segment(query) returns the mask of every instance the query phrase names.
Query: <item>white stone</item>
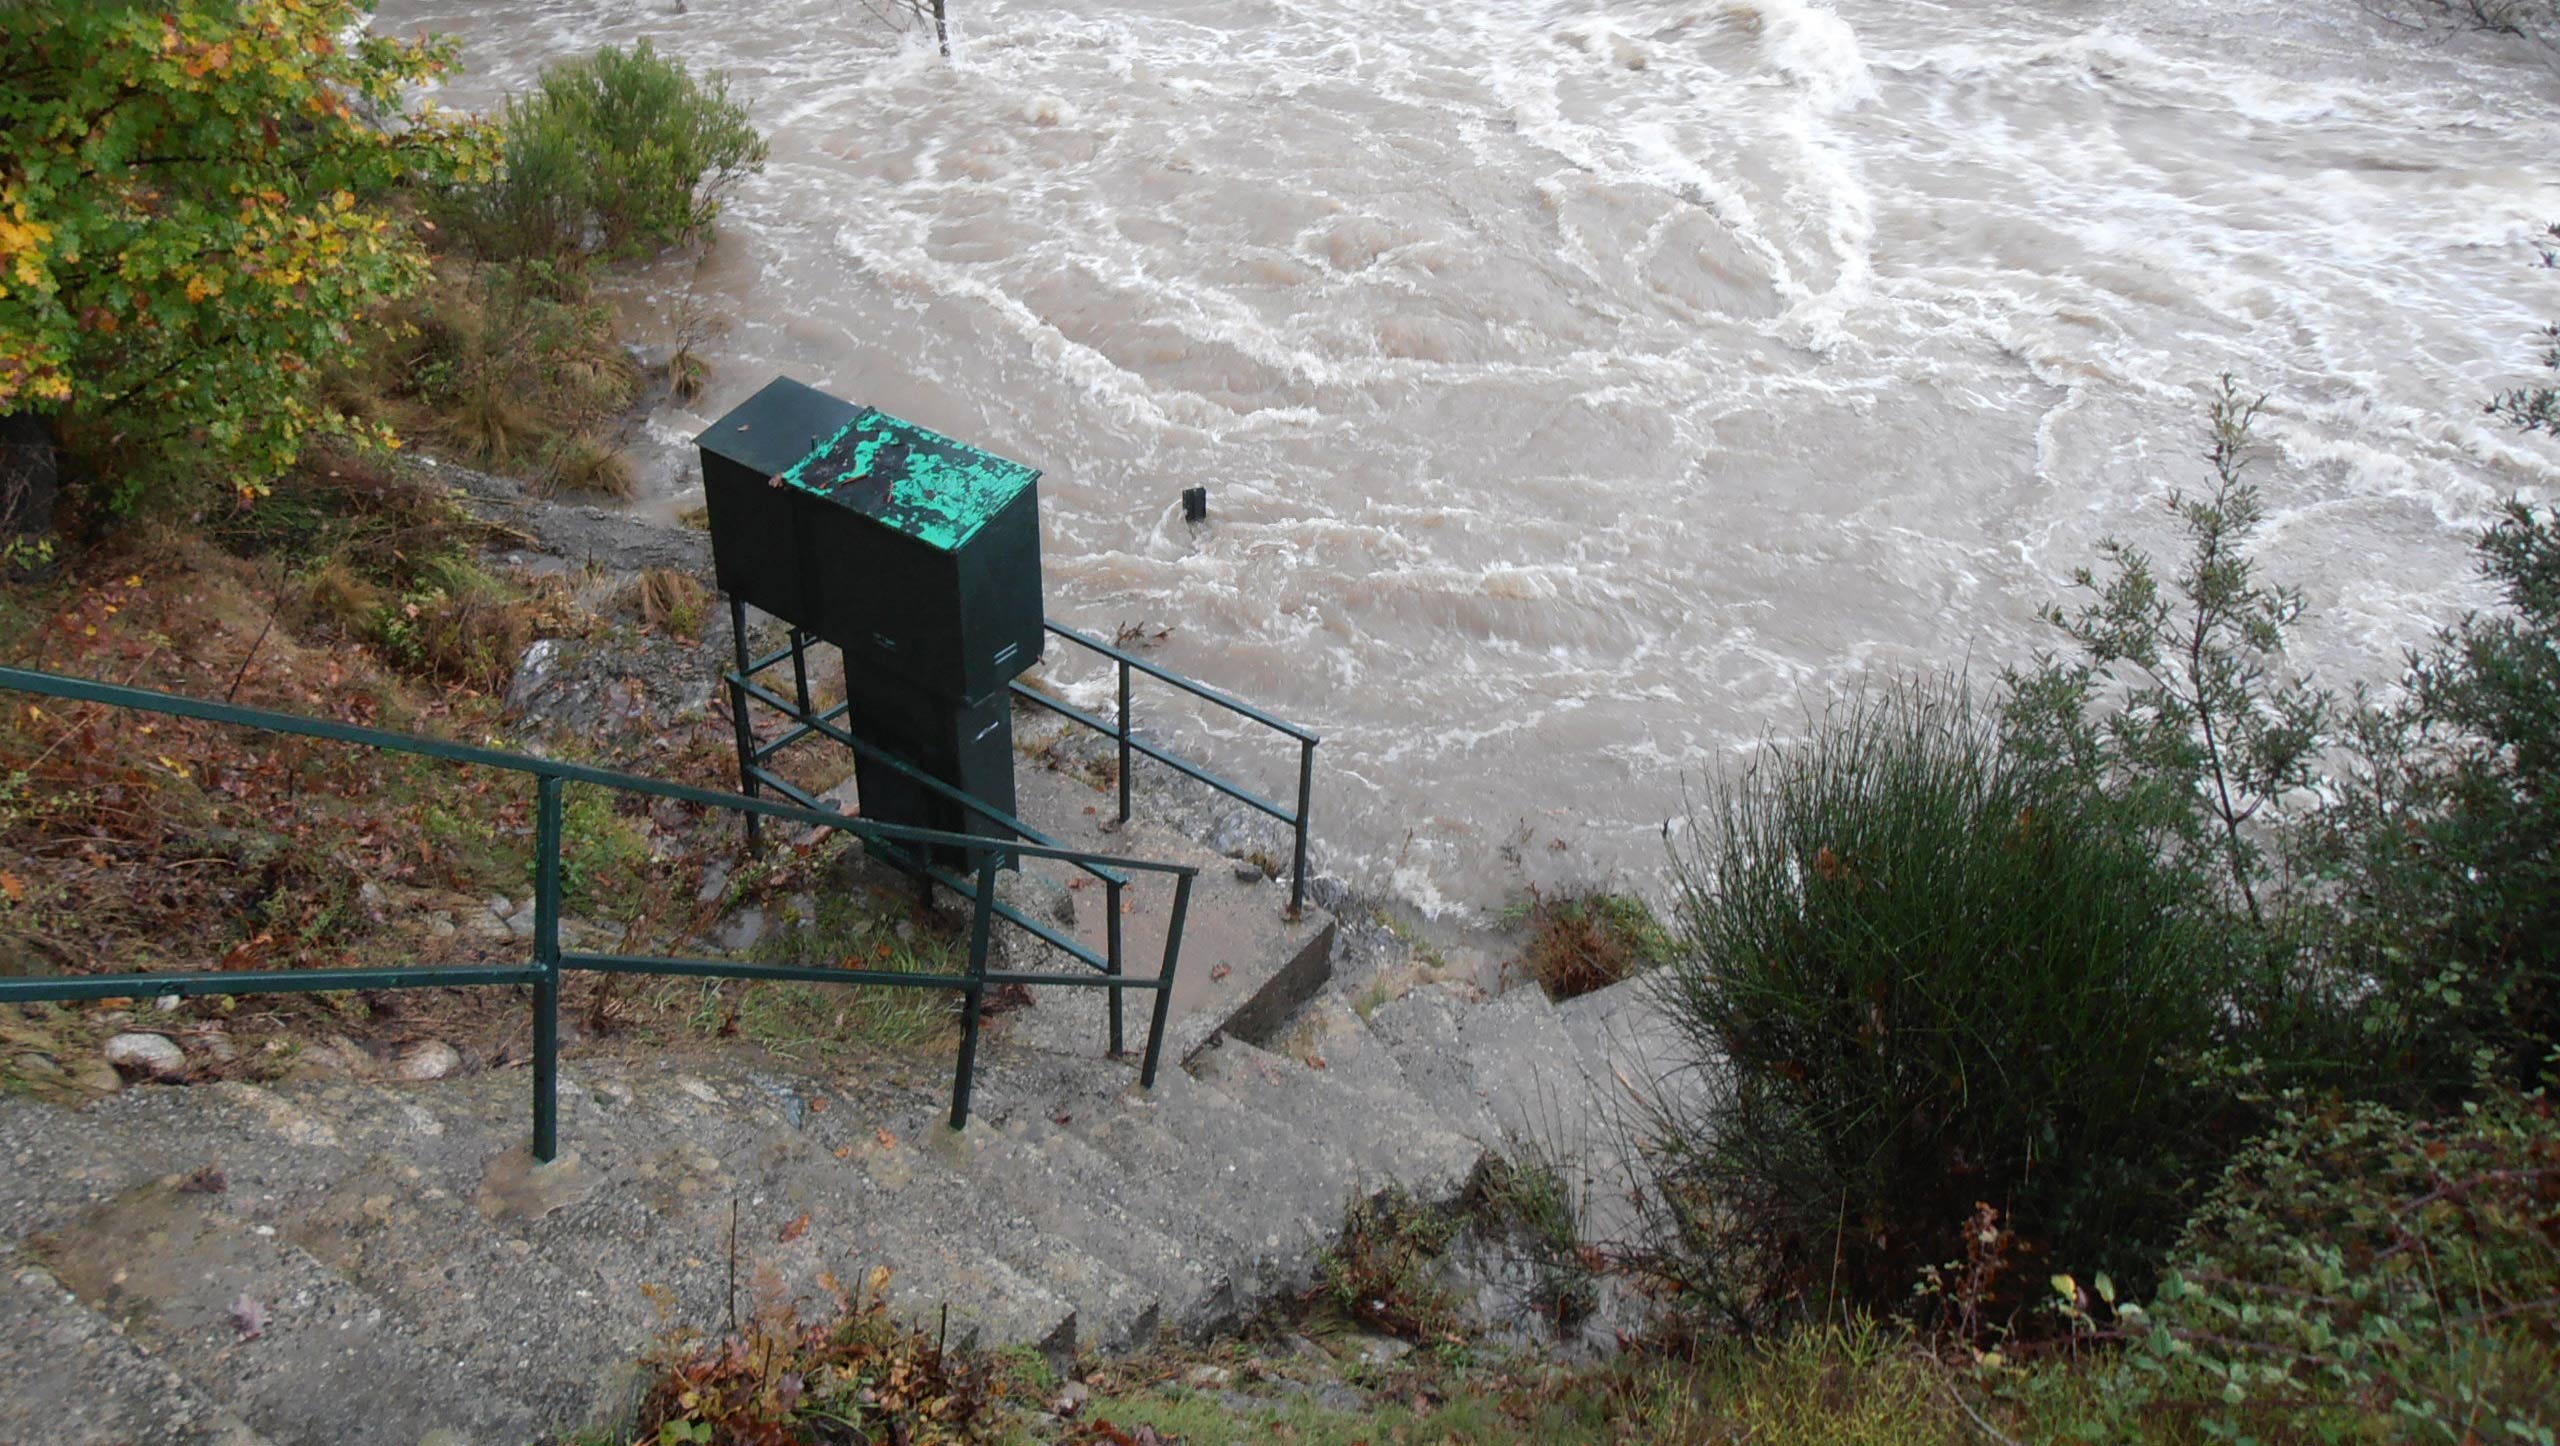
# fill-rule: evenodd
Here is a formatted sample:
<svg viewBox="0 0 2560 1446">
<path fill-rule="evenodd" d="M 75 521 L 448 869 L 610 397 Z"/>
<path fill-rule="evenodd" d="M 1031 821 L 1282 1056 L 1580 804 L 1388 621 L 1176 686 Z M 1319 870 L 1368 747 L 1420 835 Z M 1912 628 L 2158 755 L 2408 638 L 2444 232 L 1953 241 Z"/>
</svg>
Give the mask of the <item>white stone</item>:
<svg viewBox="0 0 2560 1446">
<path fill-rule="evenodd" d="M 403 1047 L 398 1056 L 396 1070 L 399 1077 L 405 1080 L 420 1082 L 442 1079 L 458 1071 L 464 1063 L 459 1053 L 451 1044 L 438 1040 L 420 1040 Z"/>
<path fill-rule="evenodd" d="M 156 1079 L 171 1080 L 182 1078 L 188 1069 L 184 1051 L 176 1043 L 165 1036 L 152 1033 L 132 1032 L 116 1035 L 105 1044 L 103 1051 L 106 1061 L 121 1071 L 132 1074 L 146 1074 Z"/>
</svg>

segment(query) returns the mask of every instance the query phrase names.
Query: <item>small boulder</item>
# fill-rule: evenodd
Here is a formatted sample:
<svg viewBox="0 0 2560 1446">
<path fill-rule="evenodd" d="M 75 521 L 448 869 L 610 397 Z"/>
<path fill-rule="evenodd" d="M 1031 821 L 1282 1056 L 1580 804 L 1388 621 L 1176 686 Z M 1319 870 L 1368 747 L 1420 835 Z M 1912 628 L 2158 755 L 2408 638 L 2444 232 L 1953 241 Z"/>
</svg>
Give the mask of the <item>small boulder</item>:
<svg viewBox="0 0 2560 1446">
<path fill-rule="evenodd" d="M 754 948 L 766 935 L 768 926 L 765 912 L 760 906 L 750 905 L 736 911 L 720 922 L 713 931 L 712 940 L 718 948 L 731 953 L 744 953 Z"/>
<path fill-rule="evenodd" d="M 157 1033 L 129 1032 L 112 1037 L 102 1051 L 107 1062 L 127 1077 L 146 1077 L 166 1081 L 182 1080 L 189 1069 L 184 1052 L 174 1041 Z"/>
<path fill-rule="evenodd" d="M 403 1047 L 397 1056 L 396 1073 L 403 1081 L 422 1082 L 443 1079 L 459 1071 L 463 1062 L 457 1049 L 444 1041 L 428 1039 L 415 1041 Z"/>
<path fill-rule="evenodd" d="M 729 885 L 730 869 L 726 862 L 716 860 L 705 867 L 702 882 L 695 896 L 696 903 L 704 905 L 715 904 L 725 897 Z"/>
</svg>

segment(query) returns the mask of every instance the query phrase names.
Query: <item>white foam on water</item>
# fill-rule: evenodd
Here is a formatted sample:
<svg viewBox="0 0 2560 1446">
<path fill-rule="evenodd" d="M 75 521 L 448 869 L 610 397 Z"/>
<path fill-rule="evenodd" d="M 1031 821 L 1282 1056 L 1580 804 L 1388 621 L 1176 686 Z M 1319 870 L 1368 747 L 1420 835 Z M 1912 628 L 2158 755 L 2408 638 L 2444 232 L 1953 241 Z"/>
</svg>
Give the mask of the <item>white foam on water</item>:
<svg viewBox="0 0 2560 1446">
<path fill-rule="evenodd" d="M 1960 6 L 1893 0 L 969 0 L 947 64 L 923 34 L 884 35 L 848 0 L 693 0 L 686 14 L 614 0 L 384 0 L 382 29 L 456 28 L 470 66 L 446 98 L 480 105 L 556 58 L 638 38 L 730 73 L 773 140 L 774 162 L 732 197 L 716 248 L 648 271 L 659 302 L 689 287 L 731 325 L 712 347 L 712 394 L 648 429 L 666 450 L 782 370 L 1042 466 L 1047 584 L 1061 617 L 1168 629 L 1162 661 L 1320 729 L 1319 862 L 1432 909 L 1478 908 L 1520 881 L 1501 848 L 1522 824 L 1568 848 L 1544 866 L 1651 879 L 1681 790 L 1866 678 L 2019 659 L 2047 641 L 2031 614 L 2110 531 L 2164 548 L 2166 492 L 2199 481 L 2202 406 L 2220 372 L 2272 393 L 2258 471 L 2271 509 L 2262 555 L 2313 597 L 2309 660 L 2342 676 L 2388 677 L 2401 649 L 2476 596 L 2466 538 L 2508 493 L 2560 493 L 2560 455 L 2478 413 L 2481 398 L 2531 378 L 2536 329 L 2560 304 L 2529 243 L 2560 203 L 2551 72 L 2495 44 L 2415 45 L 2352 7 L 2232 0 Z M 1169 695 L 1142 700 L 1143 719 L 1250 782 L 1285 790 L 1293 752 Z M 1176 494 L 1210 485 L 1211 525 L 1182 524 Z M 1067 671 L 1074 698 L 1107 704 L 1108 681 Z"/>
</svg>

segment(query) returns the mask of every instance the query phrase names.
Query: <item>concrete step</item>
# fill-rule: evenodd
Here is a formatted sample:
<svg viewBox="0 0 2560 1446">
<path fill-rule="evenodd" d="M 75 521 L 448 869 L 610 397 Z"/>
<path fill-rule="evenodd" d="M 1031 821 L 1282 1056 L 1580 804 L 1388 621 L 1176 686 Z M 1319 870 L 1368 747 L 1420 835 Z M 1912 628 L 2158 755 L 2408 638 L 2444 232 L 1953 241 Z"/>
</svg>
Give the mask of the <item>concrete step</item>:
<svg viewBox="0 0 2560 1446">
<path fill-rule="evenodd" d="M 980 1116 L 965 1130 L 953 1131 L 939 1101 L 864 1112 L 832 1109 L 810 1118 L 808 1131 L 852 1173 L 896 1199 L 894 1207 L 931 1218 L 932 1228 L 960 1251 L 989 1253 L 1068 1302 L 1075 1310 L 1075 1341 L 1104 1351 L 1124 1351 L 1154 1343 L 1164 1294 L 1158 1283 L 1125 1267 L 1126 1252 L 1111 1246 L 1103 1223 L 1024 1169 L 1020 1144 L 997 1119 Z"/>
<path fill-rule="evenodd" d="M 1584 1071 L 1581 1055 L 1547 999 L 1535 988 L 1517 989 L 1484 1003 L 1470 1003 L 1445 986 L 1427 985 L 1381 1005 L 1369 1015 L 1369 1027 L 1386 1044 L 1414 1088 L 1487 1148 L 1508 1152 L 1526 1141 L 1549 1153 L 1573 1157 L 1584 1149 L 1591 1131 L 1595 1087 Z"/>
<path fill-rule="evenodd" d="M 1168 1061 L 1189 1060 L 1211 1036 L 1223 1033 L 1260 1043 L 1330 978 L 1334 920 L 1312 905 L 1290 918 L 1286 885 L 1260 876 L 1241 878 L 1236 862 L 1170 828 L 1138 818 L 1124 825 L 1114 823 L 1115 801 L 1078 774 L 1025 761 L 1017 776 L 1017 814 L 1067 847 L 1199 867 L 1186 919 L 1164 1054 Z M 1033 991 L 1033 1004 L 1008 1023 L 1016 1039 L 1079 1055 L 1099 1053 L 1107 1042 L 1106 1003 L 1099 989 L 1045 988 Z M 1152 976 L 1161 967 L 1174 887 L 1163 875 L 1134 876 L 1123 897 L 1123 960 L 1127 973 Z M 1040 886 L 1051 900 L 1073 900 L 1073 938 L 1101 954 L 1107 943 L 1107 891 L 1100 881 L 1055 861 L 1025 860 L 1025 873 L 1049 881 Z M 1132 1053 L 1144 1047 L 1152 995 L 1130 992 L 1124 1040 Z M 1024 967 L 1091 973 L 1082 963 L 1045 948 L 1028 957 Z"/>
<path fill-rule="evenodd" d="M 828 1115 L 860 1125 L 885 1115 L 849 1079 L 795 1077 L 761 1063 L 696 1059 L 662 1082 L 640 1075 L 563 1122 L 564 1148 L 578 1151 L 577 1198 L 526 1225 L 527 1237 L 547 1253 L 592 1256 L 600 1276 L 647 1284 L 683 1323 L 716 1328 L 725 1323 L 733 1292 L 741 1314 L 762 1300 L 820 1300 L 823 1274 L 857 1287 L 874 1266 L 890 1266 L 889 1302 L 907 1320 L 941 1330 L 946 1320 L 951 1339 L 1068 1349 L 1078 1337 L 1076 1302 L 945 1223 L 945 1211 L 963 1187 L 917 1148 L 884 1152 L 879 1162 L 844 1159 L 809 1124 Z"/>
<path fill-rule="evenodd" d="M 425 1340 L 398 1313 L 286 1240 L 275 1226 L 253 1220 L 228 1193 L 202 1193 L 154 1182 L 131 1189 L 43 1240 L 45 1252 L 63 1285 L 256 1429 L 282 1441 L 414 1444 L 431 1438 L 490 1443 L 528 1440 L 556 1425 L 562 1402 L 517 1400 Z"/>
<path fill-rule="evenodd" d="M 955 1168 L 983 1190 L 1013 1201 L 1048 1234 L 1069 1240 L 1155 1291 L 1163 1325 L 1181 1334 L 1199 1334 L 1235 1320 L 1230 1263 L 1245 1253 L 1237 1238 L 1215 1228 L 1193 1200 L 1175 1197 L 1153 1177 L 1126 1169 L 1071 1132 L 1069 1124 L 1127 1108 L 1125 1097 L 1138 1094 L 1131 1065 L 1015 1048 L 992 1048 L 981 1056 L 977 1113 L 969 1130 L 939 1146 L 966 1157 Z"/>
<path fill-rule="evenodd" d="M 1326 1072 L 1331 1078 L 1383 1096 L 1398 1096 L 1403 1111 L 1450 1134 L 1473 1137 L 1462 1121 L 1413 1088 L 1395 1054 L 1348 1002 L 1330 989 L 1307 1005 L 1283 1036 L 1272 1044 L 1271 1052 Z"/>
<path fill-rule="evenodd" d="M 73 1294 L 49 1271 L 12 1250 L 0 1249 L 0 1443 L 58 1446 L 268 1446 L 269 1441 Z"/>
<path fill-rule="evenodd" d="M 1703 1083 L 1694 1048 L 1656 1001 L 1657 978 L 1647 973 L 1555 1006 L 1556 1012 L 1580 1052 L 1587 1070 L 1619 1097 L 1632 1101 L 1655 1100 L 1672 1091 L 1678 1097 L 1694 1098 Z"/>
<path fill-rule="evenodd" d="M 1343 1077 L 1228 1038 L 1203 1050 L 1195 1072 L 1231 1099 L 1286 1127 L 1312 1135 L 1316 1147 L 1346 1156 L 1358 1188 L 1370 1195 L 1393 1185 L 1428 1203 L 1446 1203 L 1460 1196 L 1484 1159 L 1485 1146 L 1443 1126 L 1440 1112 L 1419 1098 L 1404 1080 L 1375 1074 L 1366 1080 Z"/>
<path fill-rule="evenodd" d="M 1557 1015 L 1580 1052 L 1587 1073 L 1596 1083 L 1587 1161 L 1588 1229 L 1596 1240 L 1629 1239 L 1639 1225 L 1633 1198 L 1656 1174 L 1653 1158 L 1665 1108 L 1690 1116 L 1703 1100 L 1707 1079 L 1696 1050 L 1658 1003 L 1654 977 L 1640 976 L 1557 1005 Z"/>
<path fill-rule="evenodd" d="M 1338 1233 L 1343 1212 L 1360 1185 L 1350 1156 L 1298 1128 L 1246 1108 L 1211 1085 L 1177 1069 L 1166 1069 L 1153 1092 L 1131 1092 L 1122 1108 L 1074 1117 L 1062 1126 L 1129 1175 L 1148 1179 L 1168 1199 L 1184 1203 L 1211 1227 L 1240 1242 L 1227 1270 L 1240 1308 L 1247 1311 L 1276 1296 L 1305 1288 L 1317 1252 Z"/>
</svg>

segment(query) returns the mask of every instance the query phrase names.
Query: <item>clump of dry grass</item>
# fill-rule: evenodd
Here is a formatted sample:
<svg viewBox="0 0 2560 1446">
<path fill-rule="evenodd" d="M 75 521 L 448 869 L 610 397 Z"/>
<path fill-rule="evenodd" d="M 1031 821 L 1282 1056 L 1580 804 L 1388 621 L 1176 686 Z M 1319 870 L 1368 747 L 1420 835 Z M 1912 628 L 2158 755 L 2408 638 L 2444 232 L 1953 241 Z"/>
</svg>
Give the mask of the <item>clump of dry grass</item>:
<svg viewBox="0 0 2560 1446">
<path fill-rule="evenodd" d="M 588 432 L 580 431 L 555 437 L 547 447 L 542 481 L 554 492 L 596 493 L 621 498 L 632 496 L 635 484 L 627 458 L 617 449 Z"/>
<path fill-rule="evenodd" d="M 1533 888 L 1505 914 L 1505 923 L 1527 931 L 1518 963 L 1554 1000 L 1561 1001 L 1606 988 L 1669 959 L 1673 940 L 1640 898 L 1593 888 L 1549 895 Z"/>
<path fill-rule="evenodd" d="M 430 284 L 392 310 L 364 345 L 353 347 L 323 381 L 324 393 L 345 412 L 427 440 L 472 463 L 500 470 L 536 469 L 537 480 L 573 490 L 629 494 L 628 466 L 599 439 L 604 428 L 638 400 L 644 378 L 617 338 L 612 311 L 579 268 L 535 262 L 495 263 L 440 257 Z"/>
<path fill-rule="evenodd" d="M 687 638 L 698 637 L 709 599 L 708 591 L 692 576 L 672 569 L 652 568 L 644 570 L 632 585 L 633 604 L 646 626 Z"/>
</svg>

